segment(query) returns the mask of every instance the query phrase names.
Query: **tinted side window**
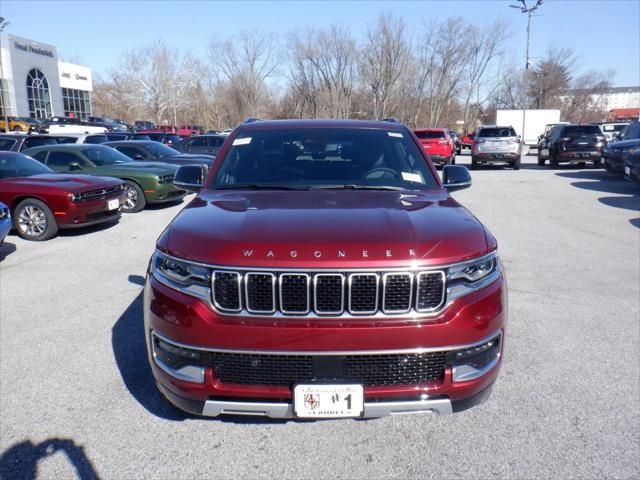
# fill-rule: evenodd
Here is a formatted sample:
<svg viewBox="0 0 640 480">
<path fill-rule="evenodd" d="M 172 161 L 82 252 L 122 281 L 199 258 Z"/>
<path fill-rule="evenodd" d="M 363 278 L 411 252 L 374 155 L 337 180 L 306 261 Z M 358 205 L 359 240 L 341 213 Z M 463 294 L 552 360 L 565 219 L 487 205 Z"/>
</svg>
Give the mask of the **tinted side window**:
<svg viewBox="0 0 640 480">
<path fill-rule="evenodd" d="M 90 135 L 92 136 L 87 136 L 84 141 L 84 143 L 91 144 L 100 144 L 104 143 L 108 140 L 106 136 L 104 135 Z"/>
<path fill-rule="evenodd" d="M 47 151 L 40 151 L 30 156 L 33 158 L 43 163 L 47 163 L 45 161 L 47 157 Z"/>
<path fill-rule="evenodd" d="M 136 155 L 140 155 L 141 153 L 137 148 L 128 146 L 116 146 L 115 148 L 122 153 L 128 157 L 133 159 Z"/>
<path fill-rule="evenodd" d="M 54 145 L 58 143 L 58 140 L 51 138 L 36 137 L 34 138 L 29 138 L 25 139 L 22 146 L 21 145 L 21 150 L 24 150 L 28 148 L 46 145 Z"/>
<path fill-rule="evenodd" d="M 3 138 L 1 139 L 0 140 L 0 150 L 5 151 L 9 151 L 15 145 L 17 141 L 13 139 L 7 139 Z"/>
<path fill-rule="evenodd" d="M 66 167 L 72 162 L 77 162 L 82 165 L 86 163 L 81 161 L 82 159 L 74 153 L 58 151 L 54 151 L 49 153 L 47 160 L 47 165 L 55 169 L 55 167 Z"/>
<path fill-rule="evenodd" d="M 207 139 L 205 138 L 196 138 L 191 140 L 188 144 L 191 147 L 206 147 L 207 145 Z"/>
</svg>

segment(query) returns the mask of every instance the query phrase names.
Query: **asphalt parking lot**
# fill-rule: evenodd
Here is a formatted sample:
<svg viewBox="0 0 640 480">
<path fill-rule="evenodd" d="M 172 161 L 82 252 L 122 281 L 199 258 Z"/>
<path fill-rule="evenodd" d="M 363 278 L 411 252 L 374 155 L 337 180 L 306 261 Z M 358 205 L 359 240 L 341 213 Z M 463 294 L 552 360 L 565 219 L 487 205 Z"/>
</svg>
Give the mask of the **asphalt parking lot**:
<svg viewBox="0 0 640 480">
<path fill-rule="evenodd" d="M 504 368 L 488 404 L 447 417 L 415 415 L 377 419 L 304 422 L 236 418 L 204 419 L 185 416 L 167 406 L 156 392 L 146 359 L 142 328 L 141 283 L 156 238 L 183 205 L 159 207 L 124 217 L 117 225 L 67 233 L 45 243 L 30 243 L 10 234 L 0 254 L 0 386 L 0 478 L 114 478 L 277 477 L 375 478 L 379 477 L 634 478 L 640 477 L 640 189 L 599 169 L 565 167 L 555 170 L 538 168 L 533 157 L 525 157 L 521 171 L 489 167 L 473 172 L 473 188 L 453 194 L 486 224 L 498 240 L 509 279 L 510 319 Z M 469 155 L 462 155 L 458 163 L 469 163 Z"/>
</svg>

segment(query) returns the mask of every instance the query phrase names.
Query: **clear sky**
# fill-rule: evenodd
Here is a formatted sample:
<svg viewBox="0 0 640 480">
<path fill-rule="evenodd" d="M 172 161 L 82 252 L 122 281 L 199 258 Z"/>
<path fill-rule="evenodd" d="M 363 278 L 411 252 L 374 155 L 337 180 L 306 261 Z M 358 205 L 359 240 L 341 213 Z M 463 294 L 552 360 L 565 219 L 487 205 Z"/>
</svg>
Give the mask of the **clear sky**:
<svg viewBox="0 0 640 480">
<path fill-rule="evenodd" d="M 346 24 L 356 36 L 361 36 L 380 12 L 391 12 L 404 18 L 410 28 L 415 28 L 425 20 L 461 15 L 466 20 L 484 24 L 500 17 L 508 21 L 513 31 L 510 46 L 512 56 L 523 61 L 525 44 L 526 16 L 507 5 L 518 2 L 513 0 L 421 1 L 306 1 L 239 1 L 235 2 L 211 1 L 55 1 L 0 0 L 0 14 L 12 23 L 4 32 L 55 45 L 63 58 L 81 62 L 99 74 L 116 64 L 121 50 L 146 44 L 161 37 L 171 46 L 204 56 L 207 44 L 213 36 L 229 36 L 240 30 L 262 30 L 280 34 L 311 26 L 322 27 L 337 23 Z M 614 86 L 640 85 L 640 0 L 546 0 L 532 22 L 531 57 L 540 57 L 550 45 L 572 47 L 577 55 L 582 72 L 597 69 L 615 70 Z"/>
</svg>

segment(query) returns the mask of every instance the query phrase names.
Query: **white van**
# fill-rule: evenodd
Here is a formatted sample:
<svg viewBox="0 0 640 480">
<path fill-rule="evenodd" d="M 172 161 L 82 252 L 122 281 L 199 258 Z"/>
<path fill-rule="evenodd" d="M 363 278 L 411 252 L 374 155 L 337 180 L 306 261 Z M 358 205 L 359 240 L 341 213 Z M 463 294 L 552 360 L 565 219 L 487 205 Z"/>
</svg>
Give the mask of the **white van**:
<svg viewBox="0 0 640 480">
<path fill-rule="evenodd" d="M 627 122 L 622 123 L 618 122 L 613 123 L 604 123 L 600 124 L 600 128 L 606 138 L 607 142 L 615 141 L 617 139 L 612 137 L 613 135 L 618 133 L 624 129 L 629 123 Z"/>
</svg>

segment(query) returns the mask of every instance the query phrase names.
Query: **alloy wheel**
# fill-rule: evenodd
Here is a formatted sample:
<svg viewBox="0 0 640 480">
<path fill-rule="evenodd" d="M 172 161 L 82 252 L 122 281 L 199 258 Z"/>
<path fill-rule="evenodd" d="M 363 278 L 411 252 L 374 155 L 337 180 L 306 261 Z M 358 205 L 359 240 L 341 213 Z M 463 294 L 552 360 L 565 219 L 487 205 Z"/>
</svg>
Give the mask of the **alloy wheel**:
<svg viewBox="0 0 640 480">
<path fill-rule="evenodd" d="M 45 214 L 38 206 L 28 205 L 19 213 L 18 223 L 20 230 L 25 234 L 32 237 L 39 237 L 47 230 L 47 219 Z"/>
<path fill-rule="evenodd" d="M 138 202 L 138 194 L 136 190 L 129 185 L 125 184 L 126 198 L 124 202 L 123 209 L 126 210 L 130 210 L 134 209 Z"/>
</svg>

